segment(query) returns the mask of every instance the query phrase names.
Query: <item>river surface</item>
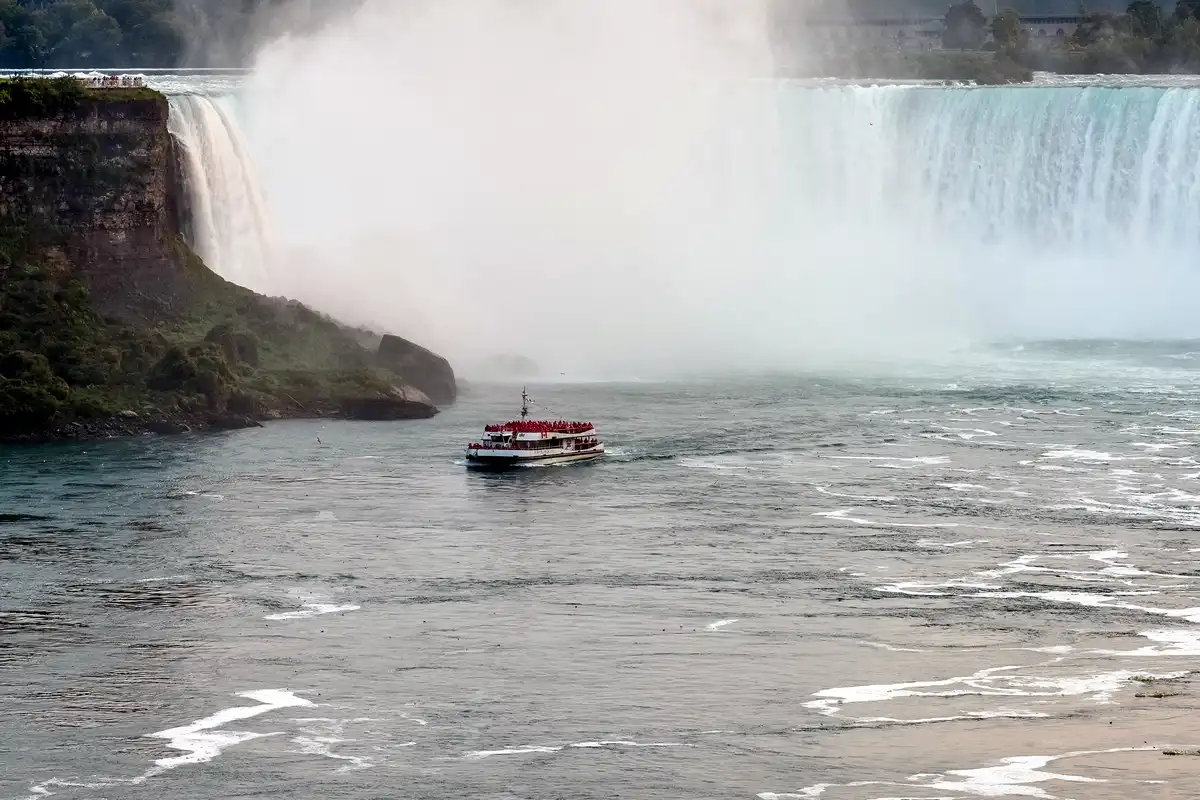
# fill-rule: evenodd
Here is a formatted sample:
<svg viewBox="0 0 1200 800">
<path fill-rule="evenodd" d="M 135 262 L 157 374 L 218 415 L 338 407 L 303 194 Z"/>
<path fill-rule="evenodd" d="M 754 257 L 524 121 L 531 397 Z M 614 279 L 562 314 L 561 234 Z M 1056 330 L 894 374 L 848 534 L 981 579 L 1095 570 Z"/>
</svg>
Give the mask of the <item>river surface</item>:
<svg viewBox="0 0 1200 800">
<path fill-rule="evenodd" d="M 467 474 L 460 447 L 484 422 L 511 417 L 521 387 L 476 385 L 435 420 L 398 423 L 286 422 L 251 431 L 0 451 L 0 798 L 764 798 L 1197 798 L 1196 758 L 1162 752 L 1200 747 L 1191 671 L 1200 667 L 1200 461 L 1200 382 L 1190 366 L 1200 344 L 1061 346 L 1005 371 L 992 364 L 917 378 L 773 377 L 667 383 L 532 385 L 545 413 L 596 420 L 612 451 L 606 462 L 501 475 Z"/>
</svg>

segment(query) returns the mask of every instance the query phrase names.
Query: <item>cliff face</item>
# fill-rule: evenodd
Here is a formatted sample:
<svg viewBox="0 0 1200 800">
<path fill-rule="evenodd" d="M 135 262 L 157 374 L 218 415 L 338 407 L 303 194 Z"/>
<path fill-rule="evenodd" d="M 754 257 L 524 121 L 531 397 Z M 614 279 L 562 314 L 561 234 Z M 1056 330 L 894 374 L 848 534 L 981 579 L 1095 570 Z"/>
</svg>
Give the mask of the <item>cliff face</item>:
<svg viewBox="0 0 1200 800">
<path fill-rule="evenodd" d="M 40 100 L 12 103 L 0 120 L 0 229 L 43 250 L 50 262 L 71 267 L 89 289 L 95 309 L 102 315 L 131 320 L 168 316 L 182 312 L 187 289 L 172 238 L 179 225 L 171 199 L 175 195 L 172 144 L 166 125 L 169 110 L 166 98 L 150 90 L 123 89 L 80 94 L 74 101 L 48 89 Z"/>
<path fill-rule="evenodd" d="M 404 364 L 384 365 L 343 326 L 297 303 L 264 297 L 219 278 L 190 250 L 180 233 L 186 222 L 174 143 L 167 129 L 169 106 L 164 96 L 146 89 L 85 90 L 71 80 L 0 80 L 0 439 L 84 437 L 253 423 L 263 417 L 336 415 L 391 419 L 430 416 L 437 408 L 405 384 L 428 382 L 427 372 Z M 453 393 L 439 392 L 439 403 L 453 400 Z"/>
</svg>

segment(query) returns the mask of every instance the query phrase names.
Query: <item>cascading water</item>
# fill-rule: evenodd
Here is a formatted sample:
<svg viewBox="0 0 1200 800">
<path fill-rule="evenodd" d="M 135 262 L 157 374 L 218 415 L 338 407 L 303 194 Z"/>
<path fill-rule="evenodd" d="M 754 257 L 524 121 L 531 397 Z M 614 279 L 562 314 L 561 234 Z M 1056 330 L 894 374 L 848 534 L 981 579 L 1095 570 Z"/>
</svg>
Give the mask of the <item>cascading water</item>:
<svg viewBox="0 0 1200 800">
<path fill-rule="evenodd" d="M 832 261 L 824 269 L 792 271 L 789 287 L 802 293 L 807 281 L 823 282 L 827 270 L 849 269 L 862 281 L 885 284 L 892 295 L 905 285 L 954 305 L 962 317 L 953 325 L 976 339 L 1064 337 L 1160 338 L 1200 335 L 1200 319 L 1193 310 L 1200 299 L 1200 90 L 1189 88 L 1015 87 L 978 89 L 935 87 L 787 87 L 772 90 L 768 108 L 779 120 L 771 136 L 766 196 L 773 240 L 790 242 L 784 253 L 798 252 L 798 235 Z M 938 308 L 908 297 L 916 313 L 938 313 Z"/>
<path fill-rule="evenodd" d="M 189 224 L 193 247 L 211 268 L 230 281 L 267 293 L 280 290 L 280 276 L 271 270 L 276 257 L 273 235 L 264 196 L 247 146 L 237 119 L 231 98 L 189 93 L 169 95 L 170 108 L 169 129 L 182 148 L 185 165 L 185 181 L 191 213 Z"/>
<path fill-rule="evenodd" d="M 262 97 L 242 116 L 230 98 L 173 95 L 171 130 L 185 146 L 197 251 L 224 277 L 267 293 L 289 293 L 351 321 L 380 321 L 458 357 L 480 354 L 481 347 L 518 351 L 550 363 L 559 355 L 617 364 L 636 348 L 649 364 L 670 362 L 689 349 L 705 364 L 748 363 L 747 353 L 779 367 L 861 355 L 891 358 L 937 346 L 994 340 L 1081 337 L 1156 338 L 1200 336 L 1200 94 L 1196 88 L 822 86 L 759 83 L 649 182 L 635 168 L 621 185 L 595 186 L 591 171 L 557 179 L 577 161 L 539 164 L 536 140 L 505 163 L 501 154 L 514 120 L 475 133 L 466 119 L 446 118 L 455 135 L 439 137 L 441 119 L 398 110 L 363 124 L 301 124 L 308 111 L 282 109 Z M 478 286 L 519 284 L 538 312 L 481 336 L 468 321 L 491 319 L 493 298 Z M 574 295 L 581 283 L 611 319 L 606 337 L 578 327 Z M 278 250 L 257 173 L 266 176 L 266 193 L 278 196 L 279 243 L 315 253 L 272 271 Z M 278 144 L 251 157 L 242 124 L 252 136 Z M 292 166 L 302 153 L 313 188 L 310 196 Z M 664 163 L 636 153 L 626 166 Z M 355 112 L 357 100 L 329 115 Z"/>
</svg>

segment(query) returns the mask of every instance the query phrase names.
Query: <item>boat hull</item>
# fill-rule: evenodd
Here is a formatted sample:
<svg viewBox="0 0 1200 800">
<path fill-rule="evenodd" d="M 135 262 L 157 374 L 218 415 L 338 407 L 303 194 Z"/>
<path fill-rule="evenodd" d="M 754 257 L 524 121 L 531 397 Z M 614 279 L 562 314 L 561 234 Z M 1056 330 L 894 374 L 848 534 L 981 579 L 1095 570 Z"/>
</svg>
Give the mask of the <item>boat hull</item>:
<svg viewBox="0 0 1200 800">
<path fill-rule="evenodd" d="M 565 453 L 531 457 L 507 456 L 480 456 L 468 453 L 465 465 L 470 469 L 482 471 L 504 471 L 537 467 L 555 466 L 597 460 L 604 455 L 603 449 L 579 453 Z"/>
</svg>

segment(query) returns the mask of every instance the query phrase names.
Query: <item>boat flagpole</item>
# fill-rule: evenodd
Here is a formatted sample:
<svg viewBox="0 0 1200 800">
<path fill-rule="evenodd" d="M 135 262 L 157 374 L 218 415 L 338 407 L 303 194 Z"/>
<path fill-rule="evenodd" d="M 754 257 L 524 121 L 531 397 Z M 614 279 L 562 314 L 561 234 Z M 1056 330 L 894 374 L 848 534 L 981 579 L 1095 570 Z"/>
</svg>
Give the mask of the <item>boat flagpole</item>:
<svg viewBox="0 0 1200 800">
<path fill-rule="evenodd" d="M 523 387 L 522 396 L 522 402 L 521 415 L 522 419 L 527 418 L 529 412 L 528 405 L 528 398 L 525 387 Z"/>
</svg>

